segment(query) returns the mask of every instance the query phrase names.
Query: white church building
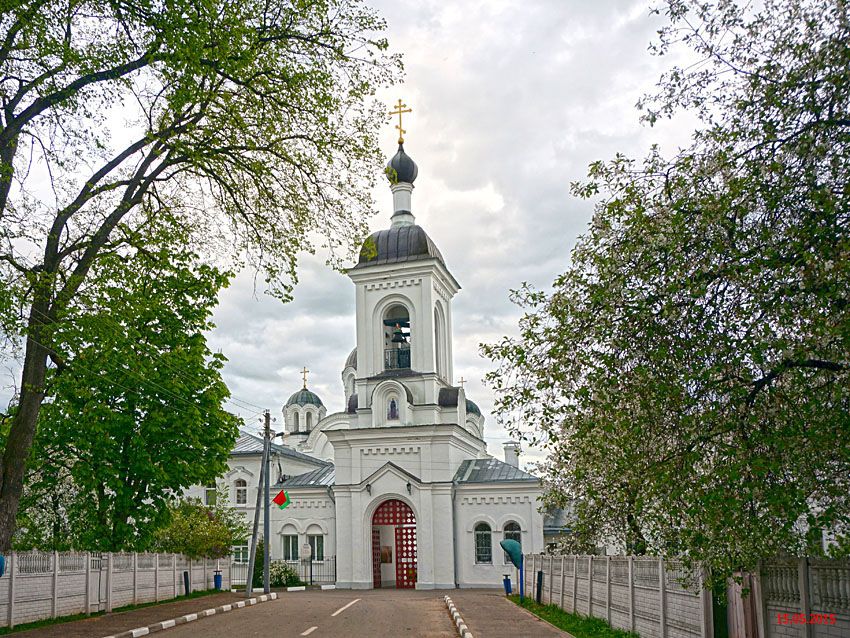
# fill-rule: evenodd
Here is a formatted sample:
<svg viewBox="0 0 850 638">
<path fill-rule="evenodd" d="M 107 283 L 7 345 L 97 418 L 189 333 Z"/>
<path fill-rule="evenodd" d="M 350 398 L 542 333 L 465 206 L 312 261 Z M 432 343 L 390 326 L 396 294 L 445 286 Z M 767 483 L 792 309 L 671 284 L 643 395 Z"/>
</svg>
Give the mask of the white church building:
<svg viewBox="0 0 850 638">
<path fill-rule="evenodd" d="M 525 552 L 544 551 L 543 516 L 540 512 L 541 481 L 518 467 L 518 443 L 504 445 L 504 462 L 488 455 L 484 438 L 484 418 L 479 409 L 453 381 L 452 338 L 452 300 L 460 288 L 436 245 L 412 216 L 411 197 L 418 169 L 399 142 L 398 151 L 388 164 L 394 208 L 390 228 L 372 234 L 363 245 L 358 262 L 348 273 L 356 290 L 356 346 L 345 361 L 341 374 L 347 410 L 329 415 L 320 397 L 305 386 L 293 394 L 283 408 L 284 438 L 272 447 L 272 497 L 281 489 L 287 490 L 292 504 L 282 511 L 272 505 L 271 558 L 296 561 L 309 546 L 313 560 L 336 556 L 336 587 L 358 589 L 389 587 L 422 589 L 501 586 L 502 574 L 512 572 L 498 542 L 508 537 L 520 541 Z M 229 488 L 230 502 L 252 521 L 263 441 L 258 437 L 243 431 L 229 459 L 229 471 L 218 481 Z M 200 495 L 204 488 L 193 488 L 191 494 Z"/>
</svg>

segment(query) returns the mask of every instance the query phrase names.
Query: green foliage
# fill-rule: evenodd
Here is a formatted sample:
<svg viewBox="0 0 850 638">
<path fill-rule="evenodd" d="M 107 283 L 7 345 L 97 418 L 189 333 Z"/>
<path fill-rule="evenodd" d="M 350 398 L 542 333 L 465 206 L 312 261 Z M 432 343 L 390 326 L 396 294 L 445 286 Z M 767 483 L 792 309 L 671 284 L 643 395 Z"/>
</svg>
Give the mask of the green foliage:
<svg viewBox="0 0 850 638">
<path fill-rule="evenodd" d="M 297 572 L 292 566 L 282 561 L 273 561 L 270 567 L 270 586 L 275 587 L 283 587 L 298 586 L 302 584 Z"/>
<path fill-rule="evenodd" d="M 226 491 L 220 490 L 217 495 L 216 505 L 211 507 L 204 505 L 196 499 L 181 500 L 169 506 L 169 523 L 155 532 L 154 549 L 161 552 L 183 554 L 193 559 L 202 558 L 223 558 L 230 555 L 232 546 L 239 543 L 247 535 L 247 527 L 241 514 L 229 506 Z"/>
<path fill-rule="evenodd" d="M 639 638 L 636 633 L 612 628 L 605 620 L 569 613 L 554 604 L 544 605 L 538 604 L 527 595 L 521 603 L 518 595 L 507 596 L 513 602 L 555 626 L 567 632 L 575 638 Z"/>
<path fill-rule="evenodd" d="M 260 273 L 270 294 L 287 300 L 296 279 L 297 254 L 327 248 L 330 262 L 338 266 L 367 231 L 367 217 L 372 211 L 371 188 L 383 159 L 376 138 L 387 112 L 374 98 L 376 88 L 393 82 L 402 68 L 399 57 L 387 54 L 383 20 L 358 0 L 295 2 L 280 0 L 139 2 L 119 4 L 90 1 L 26 0 L 4 4 L 0 31 L 0 217 L 0 319 L 4 337 L 23 349 L 20 394 L 5 440 L 0 476 L 0 550 L 9 548 L 28 460 L 46 390 L 48 358 L 58 367 L 79 353 L 66 350 L 76 297 L 88 295 L 93 273 L 105 273 L 143 246 L 167 219 L 180 228 L 181 246 L 175 257 L 192 251 L 204 265 L 250 266 Z M 146 369 L 169 391 L 144 392 L 164 409 L 177 398 L 193 403 L 197 397 L 178 380 L 164 385 L 163 371 Z M 103 328 L 100 321 L 91 321 L 77 337 L 94 348 Z M 99 284 L 103 297 L 92 300 L 105 308 L 120 299 L 118 292 Z M 166 468 L 169 459 L 156 460 L 160 449 L 154 444 L 151 468 Z M 207 279 L 221 276 L 194 263 L 191 268 Z M 136 506 L 121 498 L 119 517 Z M 199 351 L 184 344 L 179 356 L 192 357 Z M 208 393 L 201 411 L 208 412 L 216 398 Z M 113 453 L 104 439 L 87 442 Z M 147 407 L 124 405 L 122 410 L 141 412 Z M 176 448 L 204 443 L 188 438 Z M 89 412 L 90 424 L 104 416 Z M 145 511 L 146 497 L 135 503 Z M 221 363 L 213 356 L 209 368 Z M 116 486 L 103 486 L 106 495 Z"/>
<path fill-rule="evenodd" d="M 264 543 L 263 539 L 258 539 L 255 554 L 255 559 L 253 567 L 252 586 L 256 589 L 264 587 Z"/>
<path fill-rule="evenodd" d="M 220 376 L 224 356 L 210 352 L 203 333 L 211 328 L 210 315 L 219 291 L 228 282 L 228 275 L 198 263 L 196 256 L 180 247 L 179 228 L 168 226 L 158 230 L 160 236 L 132 254 L 104 256 L 90 276 L 90 280 L 57 327 L 54 338 L 64 358 L 48 379 L 49 400 L 41 412 L 16 546 L 64 549 L 71 543 L 78 548 L 108 551 L 148 549 L 156 529 L 168 520 L 168 503 L 193 484 L 205 484 L 225 471 L 227 458 L 238 431 L 238 419 L 221 408 L 229 393 Z"/>
<path fill-rule="evenodd" d="M 850 260 L 850 25 L 845 2 L 767 1 L 756 8 L 689 0 L 670 0 L 663 5 L 670 20 L 655 50 L 664 54 L 676 42 L 689 45 L 704 62 L 663 75 L 658 94 L 642 102 L 649 122 L 685 109 L 703 119 L 690 148 L 667 160 L 655 148 L 640 162 L 620 156 L 591 165 L 588 182 L 574 185 L 574 194 L 598 201 L 590 229 L 572 251 L 570 266 L 547 294 L 524 286 L 514 297 L 526 310 L 519 337 L 483 347 L 501 367 L 489 377 L 498 394 L 498 410 L 513 429 L 541 439 L 551 453 L 544 467 L 550 503 L 572 508 L 577 545 L 617 540 L 631 552 L 649 551 L 703 563 L 716 581 L 777 553 L 806 553 L 815 529 L 850 530 Z"/>
</svg>

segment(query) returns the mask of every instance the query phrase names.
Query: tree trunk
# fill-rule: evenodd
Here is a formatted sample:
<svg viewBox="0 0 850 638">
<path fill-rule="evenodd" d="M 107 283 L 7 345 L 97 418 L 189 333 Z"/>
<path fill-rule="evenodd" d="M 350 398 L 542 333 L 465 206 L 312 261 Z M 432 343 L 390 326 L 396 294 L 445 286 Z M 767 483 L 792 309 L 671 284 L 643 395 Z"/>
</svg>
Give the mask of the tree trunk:
<svg viewBox="0 0 850 638">
<path fill-rule="evenodd" d="M 39 411 L 44 397 L 47 362 L 49 351 L 45 345 L 49 338 L 45 323 L 48 313 L 48 304 L 43 290 L 40 296 L 37 291 L 30 311 L 18 409 L 12 420 L 9 434 L 3 454 L 0 470 L 0 553 L 11 550 L 11 540 L 16 528 L 16 517 L 23 487 L 27 463 L 35 433 Z"/>
</svg>

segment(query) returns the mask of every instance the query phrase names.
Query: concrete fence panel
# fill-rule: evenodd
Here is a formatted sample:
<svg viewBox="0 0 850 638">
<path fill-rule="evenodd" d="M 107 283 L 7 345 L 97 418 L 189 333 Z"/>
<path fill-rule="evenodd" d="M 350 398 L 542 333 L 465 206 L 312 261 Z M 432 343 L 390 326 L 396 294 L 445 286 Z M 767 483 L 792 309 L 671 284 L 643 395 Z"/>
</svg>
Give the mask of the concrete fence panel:
<svg viewBox="0 0 850 638">
<path fill-rule="evenodd" d="M 0 579 L 0 627 L 8 627 L 61 616 L 107 611 L 123 606 L 171 599 L 182 594 L 182 571 L 188 568 L 190 562 L 186 557 L 169 554 L 102 553 L 72 552 L 11 552 L 7 557 L 6 572 Z M 213 560 L 193 561 L 192 591 L 198 591 L 213 588 L 215 570 L 221 570 L 224 590 L 230 587 L 230 559 L 222 561 Z"/>
</svg>

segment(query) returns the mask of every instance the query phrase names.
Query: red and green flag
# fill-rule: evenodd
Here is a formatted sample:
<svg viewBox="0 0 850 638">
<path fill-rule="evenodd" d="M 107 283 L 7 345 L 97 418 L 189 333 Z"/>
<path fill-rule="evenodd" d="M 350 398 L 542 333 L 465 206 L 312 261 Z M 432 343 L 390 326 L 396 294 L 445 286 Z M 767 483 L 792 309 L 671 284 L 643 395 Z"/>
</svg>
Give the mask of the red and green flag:
<svg viewBox="0 0 850 638">
<path fill-rule="evenodd" d="M 274 503 L 279 506 L 280 509 L 285 509 L 291 502 L 289 497 L 285 490 L 281 490 L 275 497 L 273 500 Z"/>
</svg>

